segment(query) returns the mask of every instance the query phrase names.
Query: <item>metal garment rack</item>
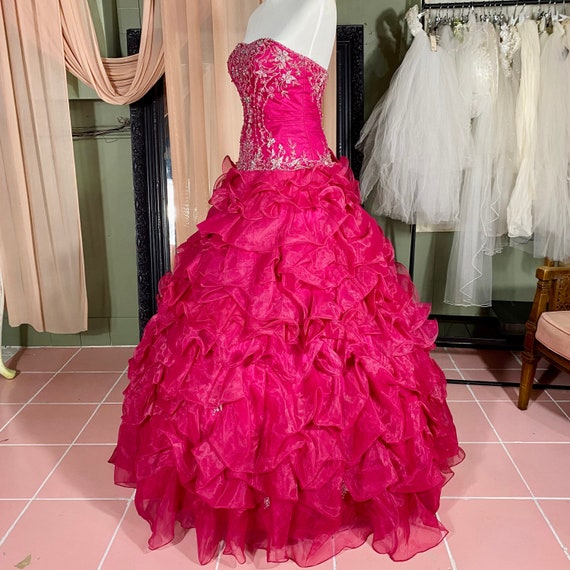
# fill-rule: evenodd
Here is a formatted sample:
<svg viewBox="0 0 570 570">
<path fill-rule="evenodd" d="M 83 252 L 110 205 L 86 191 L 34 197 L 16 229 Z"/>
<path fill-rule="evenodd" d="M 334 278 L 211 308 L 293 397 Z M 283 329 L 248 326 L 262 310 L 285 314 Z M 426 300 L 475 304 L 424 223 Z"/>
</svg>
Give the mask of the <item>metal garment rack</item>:
<svg viewBox="0 0 570 570">
<path fill-rule="evenodd" d="M 520 7 L 521 11 L 526 6 L 542 7 L 546 10 L 554 4 L 565 4 L 567 0 L 557 0 L 542 2 L 538 0 L 503 0 L 499 2 L 478 0 L 474 1 L 444 2 L 428 2 L 421 0 L 421 12 L 433 10 L 444 10 L 480 8 L 487 8 L 492 11 L 500 10 L 503 6 Z M 467 338 L 461 339 L 456 343 L 442 341 L 438 337 L 438 346 L 459 346 L 469 348 L 492 348 L 508 350 L 513 350 L 513 346 L 507 343 L 491 339 L 486 343 Z M 409 262 L 409 272 L 413 279 L 414 273 L 417 226 L 413 223 L 410 227 L 411 236 Z M 509 382 L 492 382 L 448 379 L 449 383 L 456 384 L 493 385 L 505 387 L 518 387 L 519 383 Z M 533 388 L 543 389 L 550 388 L 570 389 L 570 386 L 553 386 L 546 384 L 535 384 Z"/>
<path fill-rule="evenodd" d="M 517 6 L 521 7 L 529 5 L 534 5 L 538 6 L 542 5 L 547 6 L 551 4 L 562 4 L 565 0 L 556 0 L 543 2 L 536 0 L 531 0 L 527 1 L 521 0 L 504 0 L 497 2 L 480 0 L 469 2 L 471 1 L 447 2 L 434 2 L 434 3 L 422 1 L 421 6 L 422 10 L 437 9 L 470 8 L 476 8 L 485 7 L 495 9 L 505 6 Z"/>
</svg>

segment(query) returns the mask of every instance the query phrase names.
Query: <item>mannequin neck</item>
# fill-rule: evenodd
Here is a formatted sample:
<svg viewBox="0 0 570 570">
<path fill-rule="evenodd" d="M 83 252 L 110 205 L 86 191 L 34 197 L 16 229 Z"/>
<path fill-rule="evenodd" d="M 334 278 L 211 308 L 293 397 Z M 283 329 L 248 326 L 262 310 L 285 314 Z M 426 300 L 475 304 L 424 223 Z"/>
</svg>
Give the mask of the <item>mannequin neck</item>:
<svg viewBox="0 0 570 570">
<path fill-rule="evenodd" d="M 261 38 L 271 38 L 283 44 L 294 51 L 315 61 L 324 68 L 328 67 L 334 44 L 336 32 L 336 5 L 335 0 L 266 0 L 254 11 L 250 18 L 244 39 L 244 43 L 250 43 Z"/>
</svg>

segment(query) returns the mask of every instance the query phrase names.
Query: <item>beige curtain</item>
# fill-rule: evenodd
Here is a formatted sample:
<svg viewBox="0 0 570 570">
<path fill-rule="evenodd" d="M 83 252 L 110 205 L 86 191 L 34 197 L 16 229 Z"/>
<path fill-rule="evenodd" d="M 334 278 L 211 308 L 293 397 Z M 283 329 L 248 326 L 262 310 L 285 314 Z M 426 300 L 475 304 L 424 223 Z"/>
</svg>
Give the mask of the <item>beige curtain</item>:
<svg viewBox="0 0 570 570">
<path fill-rule="evenodd" d="M 160 2 L 156 0 L 145 0 L 144 4 L 139 55 L 119 58 L 102 58 L 99 51 L 98 43 L 87 0 L 59 0 L 66 64 L 69 71 L 95 90 L 103 101 L 113 104 L 121 105 L 131 103 L 141 98 L 156 82 L 164 72 L 162 21 L 160 11 Z"/>
<path fill-rule="evenodd" d="M 176 215 L 176 242 L 181 243 L 195 230 L 196 224 L 204 219 L 208 208 L 207 204 L 214 181 L 221 172 L 221 164 L 225 155 L 237 157 L 242 113 L 239 98 L 230 81 L 226 68 L 226 59 L 237 42 L 242 41 L 249 15 L 258 4 L 258 0 L 195 0 L 162 0 L 163 25 L 165 38 L 165 66 L 169 128 L 170 132 Z"/>
<path fill-rule="evenodd" d="M 3 278 L 10 322 L 14 326 L 28 322 L 38 331 L 47 330 L 58 333 L 70 333 L 85 329 L 87 324 L 87 308 L 78 205 L 61 30 L 58 0 L 1 0 L 0 5 L 0 154 L 0 271 Z"/>
<path fill-rule="evenodd" d="M 220 174 L 222 159 L 227 154 L 236 159 L 242 118 L 240 101 L 227 73 L 226 60 L 231 50 L 243 37 L 248 19 L 259 0 L 145 0 L 140 52 L 137 56 L 113 59 L 101 58 L 86 0 L 0 0 L 0 125 L 3 135 L 0 141 L 1 178 L 0 183 L 0 273 L 3 277 L 10 323 L 14 326 L 27 322 L 39 331 L 71 333 L 87 329 L 87 305 L 71 131 L 64 64 L 109 103 L 124 104 L 138 100 L 156 81 L 166 68 L 170 134 L 175 188 L 177 243 L 183 242 L 205 216 L 214 179 Z M 335 78 L 332 72 L 325 98 L 325 126 L 334 148 L 335 116 Z"/>
<path fill-rule="evenodd" d="M 145 0 L 140 55 L 114 59 L 101 58 L 87 0 L 0 0 L 0 78 L 2 89 L 0 100 L 0 125 L 3 135 L 0 141 L 0 157 L 2 172 L 0 183 L 0 273 L 3 277 L 10 324 L 14 326 L 29 322 L 36 330 L 58 333 L 74 333 L 87 329 L 87 304 L 79 213 L 65 69 L 65 62 L 73 73 L 96 90 L 102 99 L 110 103 L 125 104 L 139 99 L 164 72 L 163 44 L 159 1 Z"/>
<path fill-rule="evenodd" d="M 223 158 L 227 155 L 237 161 L 242 117 L 242 109 L 236 89 L 231 83 L 227 70 L 227 59 L 234 46 L 243 39 L 249 16 L 259 4 L 259 0 L 162 0 L 162 12 L 165 43 L 165 68 L 176 212 L 176 240 L 179 245 L 196 229 L 196 224 L 205 218 L 213 184 L 220 174 Z M 334 148 L 336 137 L 336 76 L 332 71 L 324 100 L 325 126 L 330 146 Z M 330 69 L 335 70 L 335 60 Z"/>
</svg>

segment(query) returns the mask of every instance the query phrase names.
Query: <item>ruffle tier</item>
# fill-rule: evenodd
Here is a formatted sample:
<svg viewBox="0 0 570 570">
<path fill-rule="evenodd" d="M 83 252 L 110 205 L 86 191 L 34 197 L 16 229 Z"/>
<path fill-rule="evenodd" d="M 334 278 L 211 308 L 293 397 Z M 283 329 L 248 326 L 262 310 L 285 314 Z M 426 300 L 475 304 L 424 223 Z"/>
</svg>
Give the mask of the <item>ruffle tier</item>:
<svg viewBox="0 0 570 570">
<path fill-rule="evenodd" d="M 447 532 L 436 517 L 442 485 L 453 475 L 450 468 L 462 458 L 446 397 L 445 376 L 429 355 L 437 332 L 435 323 L 427 320 L 429 305 L 419 303 L 406 270 L 394 262 L 393 249 L 372 218 L 360 207 L 358 186 L 345 159 L 332 165 L 294 171 L 240 171 L 231 165 L 216 184 L 207 219 L 179 250 L 174 271 L 161 279 L 158 313 L 151 319 L 129 365 L 130 385 L 126 388 L 118 445 L 112 457 L 117 484 L 136 488 L 136 508 L 151 525 L 150 549 L 161 547 L 173 539 L 175 523 L 196 530 L 200 563 L 205 564 L 218 554 L 220 544 L 241 563 L 247 550 L 265 548 L 270 563 L 291 559 L 301 566 L 314 566 L 345 548 L 359 547 L 371 534 L 374 549 L 401 561 L 438 544 Z"/>
</svg>

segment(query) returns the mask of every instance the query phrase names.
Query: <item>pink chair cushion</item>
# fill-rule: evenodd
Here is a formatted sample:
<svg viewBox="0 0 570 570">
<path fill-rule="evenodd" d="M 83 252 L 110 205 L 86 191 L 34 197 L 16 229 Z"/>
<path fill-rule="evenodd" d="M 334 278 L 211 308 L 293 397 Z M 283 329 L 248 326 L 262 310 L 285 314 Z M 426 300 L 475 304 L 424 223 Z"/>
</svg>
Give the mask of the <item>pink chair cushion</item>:
<svg viewBox="0 0 570 570">
<path fill-rule="evenodd" d="M 551 350 L 565 358 L 570 359 L 570 311 L 555 311 L 553 312 L 543 312 L 539 319 L 535 336 L 538 341 Z"/>
</svg>

